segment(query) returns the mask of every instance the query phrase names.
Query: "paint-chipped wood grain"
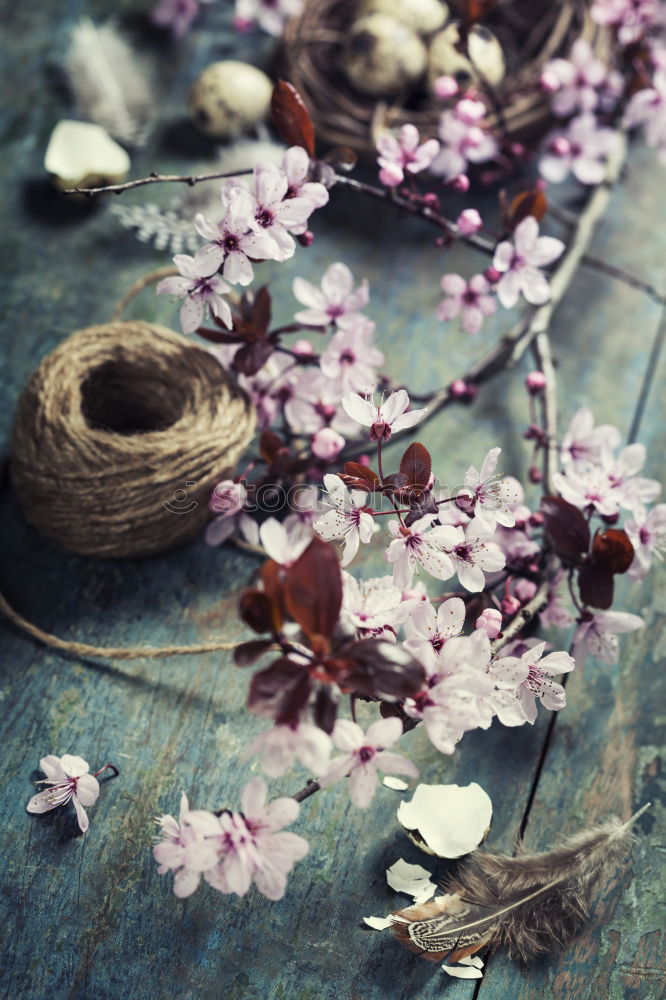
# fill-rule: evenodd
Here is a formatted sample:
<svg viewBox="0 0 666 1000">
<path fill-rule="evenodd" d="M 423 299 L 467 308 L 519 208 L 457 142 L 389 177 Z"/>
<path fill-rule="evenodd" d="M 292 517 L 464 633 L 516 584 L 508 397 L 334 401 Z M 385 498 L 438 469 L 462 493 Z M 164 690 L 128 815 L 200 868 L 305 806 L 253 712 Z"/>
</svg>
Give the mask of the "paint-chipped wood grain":
<svg viewBox="0 0 666 1000">
<path fill-rule="evenodd" d="M 385 788 L 366 814 L 350 807 L 342 786 L 306 801 L 296 828 L 311 840 L 311 854 L 296 868 L 285 900 L 272 904 L 253 891 L 242 901 L 203 890 L 184 903 L 175 899 L 150 857 L 155 815 L 176 810 L 181 789 L 200 807 L 234 804 L 253 767 L 240 753 L 263 724 L 242 712 L 249 674 L 234 668 L 227 654 L 115 665 L 58 658 L 2 625 L 2 895 L 5 959 L 1 965 L 7 996 L 29 1000 L 172 1000 L 429 1000 L 436 997 L 541 1000 L 629 998 L 655 1000 L 663 994 L 658 871 L 663 849 L 658 721 L 663 652 L 663 572 L 639 591 L 622 586 L 623 607 L 646 614 L 646 630 L 624 641 L 621 664 L 609 669 L 592 661 L 569 682 L 570 705 L 558 720 L 543 767 L 525 836 L 536 847 L 614 809 L 624 815 L 647 798 L 655 800 L 629 867 L 600 892 L 596 923 L 564 954 L 523 969 L 495 957 L 482 984 L 457 982 L 398 948 L 390 937 L 362 928 L 361 916 L 386 913 L 394 904 L 383 870 L 398 857 L 427 862 L 399 833 L 394 814 L 401 796 Z M 6 148 L 0 167 L 3 344 L 5 351 L 2 441 L 6 442 L 16 396 L 40 358 L 73 329 L 108 319 L 115 302 L 138 276 L 165 259 L 121 232 L 106 205 L 66 226 L 45 214 L 40 160 L 52 125 L 70 109 L 55 72 L 69 27 L 83 12 L 99 18 L 118 11 L 132 30 L 149 3 L 70 0 L 58 5 L 0 3 L 6 33 L 3 132 Z M 234 597 L 257 563 L 234 549 L 209 550 L 200 542 L 155 559 L 106 563 L 72 557 L 45 542 L 23 523 L 10 491 L 1 494 L 0 585 L 23 614 L 63 636 L 101 644 L 183 642 L 240 635 Z M 316 281 L 326 265 L 340 258 L 371 281 L 373 316 L 389 370 L 420 391 L 446 383 L 489 346 L 506 324 L 506 313 L 475 339 L 435 321 L 439 277 L 447 269 L 470 274 L 486 265 L 466 252 L 437 256 L 430 232 L 334 194 L 333 204 L 315 218 L 316 243 L 287 264 L 258 267 L 259 279 L 275 278 L 275 317 L 286 322 L 296 307 L 289 288 L 296 273 Z M 635 292 L 585 271 L 557 315 L 554 332 L 564 419 L 586 401 L 601 420 L 628 429 L 659 317 L 658 308 Z M 508 850 L 513 845 L 541 759 L 549 719 L 542 713 L 535 727 L 470 734 L 452 759 L 439 756 L 417 730 L 404 741 L 427 781 L 480 781 L 496 805 L 490 844 Z M 524 477 L 529 460 L 519 432 L 529 417 L 519 377 L 500 376 L 471 411 L 449 412 L 419 435 L 433 452 L 440 474 L 450 486 L 495 443 L 503 446 L 502 470 Z M 186 86 L 207 61 L 231 55 L 260 59 L 254 36 L 236 40 L 229 31 L 230 9 L 221 3 L 208 12 L 215 30 L 199 30 L 161 55 L 162 123 L 152 147 L 135 158 L 134 171 L 183 169 L 205 158 L 206 146 L 172 124 L 184 115 Z M 644 151 L 634 152 L 627 180 L 595 241 L 595 252 L 662 283 L 660 228 L 665 220 L 660 169 Z M 112 758 L 122 769 L 121 778 L 105 782 L 86 838 L 73 837 L 69 816 L 28 817 L 24 810 L 40 755 L 78 751 L 97 766 Z M 663 358 L 646 412 L 642 437 L 654 449 L 649 475 L 664 476 L 659 407 L 666 383 Z M 131 307 L 134 315 L 175 324 L 175 309 L 147 292 Z M 132 193 L 128 200 L 174 197 L 174 189 Z M 297 773 L 273 786 L 276 792 L 294 790 L 306 775 Z M 378 547 L 368 563 L 380 570 Z M 141 36 L 157 52 L 156 36 Z"/>
</svg>

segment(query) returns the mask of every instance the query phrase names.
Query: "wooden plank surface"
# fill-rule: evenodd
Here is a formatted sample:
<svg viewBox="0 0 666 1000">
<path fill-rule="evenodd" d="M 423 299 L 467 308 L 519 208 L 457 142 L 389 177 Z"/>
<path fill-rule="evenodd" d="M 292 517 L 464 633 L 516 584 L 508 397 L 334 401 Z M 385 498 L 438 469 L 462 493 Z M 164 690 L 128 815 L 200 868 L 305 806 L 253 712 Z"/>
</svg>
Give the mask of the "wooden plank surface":
<svg viewBox="0 0 666 1000">
<path fill-rule="evenodd" d="M 495 957 L 482 984 L 456 982 L 360 924 L 362 915 L 386 913 L 394 904 L 383 870 L 398 857 L 428 863 L 398 830 L 394 815 L 401 796 L 384 788 L 367 814 L 350 806 L 343 786 L 335 787 L 305 802 L 296 829 L 309 839 L 312 853 L 294 870 L 285 899 L 272 904 L 253 890 L 243 901 L 204 889 L 185 902 L 176 900 L 150 857 L 155 815 L 176 810 L 181 788 L 201 807 L 233 806 L 253 769 L 239 754 L 263 724 L 243 712 L 248 674 L 233 668 L 228 653 L 116 665 L 55 656 L 3 625 L 1 670 L 4 812 L 2 827 L 5 989 L 12 998 L 252 1000 L 429 1000 L 446 992 L 447 998 L 658 999 L 663 995 L 662 918 L 658 911 L 658 871 L 663 852 L 658 723 L 663 718 L 664 570 L 641 589 L 622 587 L 623 607 L 646 615 L 646 629 L 624 641 L 621 662 L 615 669 L 591 661 L 569 681 L 569 705 L 558 719 L 545 754 L 549 716 L 542 712 L 535 727 L 469 734 L 453 758 L 439 756 L 419 730 L 404 739 L 426 782 L 478 780 L 494 800 L 491 846 L 511 850 L 535 785 L 525 836 L 538 847 L 613 810 L 625 816 L 648 797 L 655 801 L 628 869 L 599 894 L 603 927 L 595 923 L 566 953 L 524 968 Z M 72 330 L 104 320 L 134 279 L 165 259 L 121 232 L 106 206 L 72 223 L 57 222 L 42 185 L 41 160 L 50 129 L 69 108 L 54 71 L 71 25 L 81 13 L 136 12 L 133 2 L 69 0 L 55 7 L 3 4 L 6 109 L 0 122 L 6 151 L 0 163 L 3 347 L 3 443 L 18 393 L 40 358 Z M 237 593 L 257 563 L 234 549 L 209 550 L 201 541 L 155 559 L 109 563 L 69 556 L 25 526 L 9 489 L 0 496 L 1 587 L 22 614 L 64 637 L 100 644 L 194 642 L 216 636 L 233 639 L 242 632 L 234 612 Z M 338 195 L 315 220 L 316 243 L 286 265 L 262 265 L 259 276 L 275 279 L 276 316 L 288 320 L 296 307 L 289 288 L 296 273 L 314 280 L 338 258 L 371 281 L 371 308 L 388 369 L 422 392 L 451 380 L 509 326 L 503 313 L 476 339 L 439 324 L 433 315 L 442 271 L 472 268 L 468 251 L 437 256 L 428 230 Z M 554 332 L 563 420 L 585 401 L 599 418 L 628 430 L 660 316 L 658 307 L 637 292 L 585 270 L 557 315 Z M 471 410 L 449 411 L 421 435 L 451 484 L 494 443 L 503 445 L 503 470 L 524 477 L 529 460 L 519 432 L 528 419 L 519 378 L 501 375 Z M 628 176 L 596 238 L 594 252 L 656 282 L 663 282 L 663 169 L 643 150 L 634 151 Z M 161 130 L 135 164 L 136 173 L 186 168 L 205 154 L 186 129 L 175 131 L 189 80 L 210 60 L 235 52 L 225 9 L 210 11 L 215 30 L 199 30 L 161 59 Z M 111 758 L 123 769 L 121 778 L 104 783 L 86 838 L 73 837 L 68 816 L 29 817 L 24 811 L 39 758 L 46 752 L 77 752 L 99 766 Z M 661 358 L 640 435 L 651 448 L 649 476 L 664 477 L 663 403 L 666 372 Z M 174 324 L 173 307 L 146 292 L 131 314 Z M 297 772 L 271 786 L 275 793 L 294 791 L 306 776 Z M 263 57 L 246 38 L 240 56 Z M 142 35 L 143 43 L 158 51 L 155 36 Z M 149 195 L 167 201 L 175 192 L 162 190 Z M 375 549 L 367 572 L 381 566 Z"/>
</svg>

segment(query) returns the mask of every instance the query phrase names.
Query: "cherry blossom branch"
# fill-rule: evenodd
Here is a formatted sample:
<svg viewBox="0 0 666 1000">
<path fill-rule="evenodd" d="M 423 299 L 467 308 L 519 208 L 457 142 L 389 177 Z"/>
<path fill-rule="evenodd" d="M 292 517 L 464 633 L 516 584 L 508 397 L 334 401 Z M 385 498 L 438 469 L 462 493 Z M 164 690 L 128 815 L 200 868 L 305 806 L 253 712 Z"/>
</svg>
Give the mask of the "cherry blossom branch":
<svg viewBox="0 0 666 1000">
<path fill-rule="evenodd" d="M 582 265 L 596 270 L 622 282 L 627 285 L 645 293 L 658 303 L 666 306 L 666 295 L 662 294 L 651 283 L 637 277 L 621 268 L 585 253 L 581 260 Z"/>
<path fill-rule="evenodd" d="M 462 376 L 447 386 L 424 398 L 430 404 L 424 418 L 418 426 L 422 427 L 448 405 L 461 402 L 464 398 L 452 388 L 457 383 L 478 386 L 492 378 L 497 372 L 515 366 L 538 335 L 547 332 L 554 312 L 567 291 L 578 267 L 582 263 L 596 226 L 606 210 L 612 190 L 620 175 L 626 158 L 627 148 L 626 137 L 620 132 L 617 144 L 608 162 L 606 179 L 594 189 L 578 220 L 572 241 L 551 276 L 551 298 L 545 305 L 527 310 L 526 315 L 496 345 L 488 354 L 474 365 Z M 344 459 L 363 453 L 366 448 L 362 445 L 344 451 Z"/>
<path fill-rule="evenodd" d="M 536 361 L 545 378 L 546 383 L 541 396 L 543 419 L 543 429 L 546 435 L 546 445 L 544 450 L 543 469 L 543 482 L 544 492 L 548 495 L 552 493 L 554 477 L 558 469 L 557 405 L 557 392 L 555 370 L 552 358 L 550 338 L 547 332 L 543 331 L 537 335 L 533 345 L 533 349 Z"/>
<path fill-rule="evenodd" d="M 153 172 L 147 177 L 113 185 L 109 185 L 93 188 L 80 188 L 64 189 L 63 194 L 78 194 L 90 197 L 100 194 L 114 194 L 118 195 L 126 191 L 151 184 L 160 183 L 184 183 L 190 186 L 210 180 L 232 178 L 238 176 L 252 174 L 254 168 L 246 168 L 232 171 L 217 172 L 195 175 L 164 175 Z"/>
</svg>

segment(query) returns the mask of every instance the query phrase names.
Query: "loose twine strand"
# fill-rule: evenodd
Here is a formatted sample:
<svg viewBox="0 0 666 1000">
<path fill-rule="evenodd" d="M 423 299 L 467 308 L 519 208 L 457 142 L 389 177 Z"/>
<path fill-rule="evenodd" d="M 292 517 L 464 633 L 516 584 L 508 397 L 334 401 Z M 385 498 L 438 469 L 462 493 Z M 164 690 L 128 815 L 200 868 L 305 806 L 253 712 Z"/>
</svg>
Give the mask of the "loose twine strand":
<svg viewBox="0 0 666 1000">
<path fill-rule="evenodd" d="M 196 536 L 208 519 L 208 496 L 213 485 L 232 471 L 255 430 L 255 413 L 251 404 L 209 352 L 164 327 L 135 320 L 122 322 L 118 319 L 131 300 L 148 285 L 177 272 L 171 267 L 158 269 L 136 281 L 114 310 L 112 321 L 76 332 L 43 360 L 19 400 L 12 443 L 11 478 L 26 519 L 68 549 L 83 555 L 114 557 L 153 555 Z M 189 645 L 110 647 L 64 640 L 27 621 L 0 592 L 0 614 L 45 646 L 75 655 L 127 659 L 199 654 L 234 649 L 240 642 L 220 641 Z"/>
</svg>

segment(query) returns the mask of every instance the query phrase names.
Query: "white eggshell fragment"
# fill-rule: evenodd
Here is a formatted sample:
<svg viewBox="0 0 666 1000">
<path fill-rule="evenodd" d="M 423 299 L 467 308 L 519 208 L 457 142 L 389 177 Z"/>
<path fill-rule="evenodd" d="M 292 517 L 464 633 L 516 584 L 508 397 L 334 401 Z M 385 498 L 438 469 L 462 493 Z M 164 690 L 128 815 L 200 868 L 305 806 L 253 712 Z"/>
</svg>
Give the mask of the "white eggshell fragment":
<svg viewBox="0 0 666 1000">
<path fill-rule="evenodd" d="M 62 189 L 78 187 L 87 188 L 97 187 L 120 182 L 126 177 L 130 167 L 130 159 L 126 151 L 100 126 L 95 124 L 65 119 L 57 124 L 51 134 L 45 155 L 44 164 L 46 170 L 53 175 L 56 185 Z"/>
<path fill-rule="evenodd" d="M 485 80 L 492 86 L 497 86 L 505 77 L 505 59 L 500 43 L 489 29 L 481 25 L 473 25 L 468 36 L 468 48 L 469 58 L 457 48 L 460 42 L 459 27 L 457 23 L 452 23 L 434 37 L 430 45 L 429 54 L 428 82 L 431 89 L 438 78 L 442 76 L 453 76 L 463 90 L 471 83 Z"/>
<path fill-rule="evenodd" d="M 458 858 L 471 852 L 480 844 L 487 834 L 492 816 L 492 802 L 486 792 L 475 782 L 466 786 L 452 785 L 418 785 L 410 802 L 403 802 L 398 809 L 397 818 L 412 841 L 427 853 L 443 858 Z"/>
<path fill-rule="evenodd" d="M 372 916 L 368 917 L 363 917 L 363 922 L 368 926 L 375 930 L 379 931 L 387 929 L 392 926 L 394 922 L 391 916 L 385 917 L 379 917 Z"/>
<path fill-rule="evenodd" d="M 425 71 L 427 59 L 425 46 L 416 33 L 403 24 L 383 14 L 372 14 L 356 21 L 352 26 L 343 57 L 344 67 L 350 82 L 359 92 L 374 96 L 385 96 L 392 95 L 417 80 Z"/>
<path fill-rule="evenodd" d="M 431 881 L 431 873 L 420 865 L 410 864 L 401 858 L 385 871 L 388 885 L 397 892 L 403 893 L 412 896 L 417 905 L 430 899 L 436 891 L 437 887 L 435 883 Z"/>
<path fill-rule="evenodd" d="M 366 0 L 361 9 L 361 14 L 384 14 L 403 24 L 419 34 L 428 35 L 437 31 L 448 21 L 449 13 L 447 5 L 439 0 Z"/>
<path fill-rule="evenodd" d="M 213 63 L 202 72 L 190 90 L 189 105 L 191 116 L 196 127 L 212 138 L 225 139 L 230 138 L 257 125 L 265 119 L 269 111 L 273 85 L 268 76 L 256 67 L 239 61 L 230 60 Z"/>
</svg>

